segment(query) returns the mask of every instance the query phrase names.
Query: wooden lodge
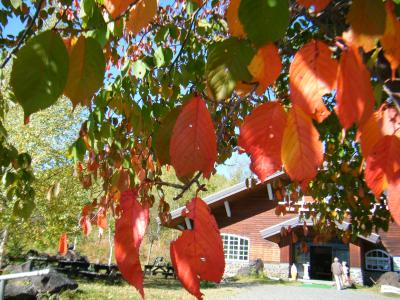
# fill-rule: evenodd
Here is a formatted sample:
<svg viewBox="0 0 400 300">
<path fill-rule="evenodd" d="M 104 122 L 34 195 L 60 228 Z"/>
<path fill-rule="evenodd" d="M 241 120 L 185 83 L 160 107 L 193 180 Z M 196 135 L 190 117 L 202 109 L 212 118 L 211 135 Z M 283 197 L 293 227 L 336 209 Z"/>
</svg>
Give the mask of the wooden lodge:
<svg viewBox="0 0 400 300">
<path fill-rule="evenodd" d="M 350 275 L 352 280 L 360 284 L 370 283 L 384 272 L 391 271 L 400 271 L 398 263 L 400 256 L 400 227 L 395 224 L 391 224 L 389 231 L 385 232 L 374 233 L 369 236 L 359 236 L 357 240 L 346 244 L 336 237 L 332 237 L 328 242 L 313 242 L 312 220 L 299 220 L 298 211 L 304 208 L 309 197 L 303 197 L 296 203 L 297 209 L 287 208 L 287 213 L 278 217 L 276 213 L 276 207 L 281 203 L 276 198 L 273 188 L 277 180 L 288 180 L 287 175 L 282 172 L 278 172 L 271 176 L 263 183 L 258 183 L 249 189 L 244 181 L 207 197 L 204 200 L 209 206 L 219 226 L 223 242 L 226 262 L 225 275 L 236 275 L 239 269 L 247 266 L 258 258 L 264 262 L 264 272 L 270 277 L 285 279 L 289 277 L 292 264 L 296 265 L 299 278 L 329 280 L 333 279 L 329 268 L 334 257 L 338 257 L 342 261 L 346 261 L 350 269 Z M 172 221 L 166 226 L 181 230 L 192 228 L 191 220 L 180 215 L 186 207 L 181 207 L 171 212 Z M 285 237 L 282 232 L 296 232 L 296 241 L 289 237 Z M 342 223 L 337 226 L 339 230 L 344 230 L 352 224 Z M 305 225 L 307 234 L 305 235 Z M 304 272 L 305 268 L 309 271 Z"/>
</svg>

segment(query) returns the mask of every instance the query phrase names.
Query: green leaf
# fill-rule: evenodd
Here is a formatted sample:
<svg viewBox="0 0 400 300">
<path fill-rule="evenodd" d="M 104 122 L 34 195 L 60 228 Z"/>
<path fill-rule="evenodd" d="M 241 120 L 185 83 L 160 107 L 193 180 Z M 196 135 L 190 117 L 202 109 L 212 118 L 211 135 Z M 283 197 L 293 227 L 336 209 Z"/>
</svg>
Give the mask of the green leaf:
<svg viewBox="0 0 400 300">
<path fill-rule="evenodd" d="M 276 41 L 283 37 L 287 29 L 289 22 L 289 9 L 288 0 L 241 0 L 239 8 L 239 18 L 248 37 L 251 40 L 259 47 L 271 42 Z"/>
<path fill-rule="evenodd" d="M 69 72 L 66 86 L 64 91 L 65 95 L 69 97 L 74 106 L 82 102 L 91 98 L 96 91 L 100 88 L 103 83 L 105 68 L 105 59 L 101 48 L 98 42 L 92 38 L 86 38 L 81 35 L 76 44 L 71 51 Z"/>
<path fill-rule="evenodd" d="M 169 48 L 158 47 L 155 51 L 154 56 L 154 62 L 157 67 L 160 67 L 170 62 L 173 56 L 173 53 L 171 49 Z"/>
<path fill-rule="evenodd" d="M 22 4 L 22 0 L 10 0 L 11 4 L 14 9 L 18 9 L 21 5 Z"/>
<path fill-rule="evenodd" d="M 164 56 L 163 49 L 162 47 L 158 47 L 155 51 L 154 56 L 154 61 L 156 66 L 159 67 L 163 66 L 165 64 L 165 60 Z"/>
<path fill-rule="evenodd" d="M 129 119 L 132 126 L 133 130 L 136 135 L 139 135 L 143 128 L 143 123 L 142 112 L 140 106 L 134 101 L 133 100 Z"/>
<path fill-rule="evenodd" d="M 85 153 L 86 153 L 86 146 L 82 138 L 80 136 L 73 144 L 70 148 L 69 151 L 69 157 L 74 159 L 75 163 L 77 161 L 83 161 Z"/>
<path fill-rule="evenodd" d="M 157 32 L 155 36 L 154 41 L 158 44 L 166 41 L 167 38 L 169 34 L 169 28 L 166 26 L 162 26 Z"/>
<path fill-rule="evenodd" d="M 81 0 L 80 3 L 80 7 L 81 7 L 79 15 L 80 18 L 85 18 L 83 17 L 91 18 L 93 15 L 95 3 L 94 0 Z"/>
<path fill-rule="evenodd" d="M 140 79 L 141 79 L 145 76 L 148 69 L 147 63 L 146 65 L 142 60 L 138 60 L 133 63 L 133 75 Z"/>
<path fill-rule="evenodd" d="M 250 82 L 252 77 L 247 68 L 247 67 L 255 53 L 254 49 L 250 45 L 247 41 L 235 38 L 231 38 L 220 42 L 214 43 L 209 48 L 206 69 L 207 82 L 212 94 L 213 98 L 217 100 L 222 100 L 230 97 L 238 80 Z"/>
<path fill-rule="evenodd" d="M 26 118 L 33 113 L 46 108 L 54 104 L 61 95 L 66 84 L 68 72 L 68 54 L 64 44 L 58 33 L 54 31 L 46 31 L 29 40 L 19 52 L 13 64 L 10 82 L 18 103 L 23 107 Z"/>
<path fill-rule="evenodd" d="M 31 200 L 19 200 L 14 204 L 13 213 L 14 215 L 22 218 L 26 220 L 30 217 L 35 207 L 35 203 Z"/>
<path fill-rule="evenodd" d="M 170 164 L 169 146 L 172 133 L 176 120 L 178 116 L 181 111 L 181 105 L 171 110 L 163 119 L 154 139 L 154 145 L 155 151 L 157 158 L 161 165 Z"/>
</svg>

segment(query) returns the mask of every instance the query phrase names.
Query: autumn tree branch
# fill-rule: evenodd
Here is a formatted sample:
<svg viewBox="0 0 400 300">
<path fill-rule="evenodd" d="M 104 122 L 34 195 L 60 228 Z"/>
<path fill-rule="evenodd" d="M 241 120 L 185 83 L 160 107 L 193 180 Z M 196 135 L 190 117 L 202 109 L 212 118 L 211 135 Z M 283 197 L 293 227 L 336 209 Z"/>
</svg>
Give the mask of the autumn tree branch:
<svg viewBox="0 0 400 300">
<path fill-rule="evenodd" d="M 198 15 L 200 11 L 204 6 L 206 4 L 206 0 L 195 12 L 192 17 L 191 20 L 188 31 L 181 45 L 181 47 L 177 55 L 171 64 L 168 71 L 168 74 L 169 76 L 174 66 L 175 65 L 182 54 L 183 52 L 183 50 L 189 39 L 189 37 L 191 33 L 194 29 L 194 25 Z"/>
<path fill-rule="evenodd" d="M 7 64 L 13 55 L 16 54 L 22 45 L 36 21 L 38 17 L 43 5 L 45 1 L 46 0 L 40 0 L 37 5 L 35 13 L 32 18 L 28 25 L 17 44 L 9 53 L 1 65 L 1 69 L 3 69 Z"/>
</svg>

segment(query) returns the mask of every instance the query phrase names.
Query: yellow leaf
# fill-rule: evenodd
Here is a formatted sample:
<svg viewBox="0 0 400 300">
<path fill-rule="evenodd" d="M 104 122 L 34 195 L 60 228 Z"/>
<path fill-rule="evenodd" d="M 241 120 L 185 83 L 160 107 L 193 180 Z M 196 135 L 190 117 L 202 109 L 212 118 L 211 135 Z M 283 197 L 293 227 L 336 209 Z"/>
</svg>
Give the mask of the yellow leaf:
<svg viewBox="0 0 400 300">
<path fill-rule="evenodd" d="M 233 36 L 241 38 L 241 37 L 245 37 L 245 33 L 242 25 L 240 22 L 238 12 L 239 12 L 240 0 L 231 0 L 228 8 L 226 12 L 226 17 L 228 25 L 229 33 Z"/>
<path fill-rule="evenodd" d="M 128 32 L 135 35 L 139 33 L 143 29 L 147 27 L 153 19 L 157 13 L 158 5 L 158 0 L 141 0 L 134 6 L 133 6 L 129 13 L 129 17 L 126 23 L 126 28 Z"/>
<path fill-rule="evenodd" d="M 263 94 L 269 85 L 273 84 L 278 77 L 281 71 L 282 67 L 281 59 L 279 55 L 277 47 L 273 44 L 268 44 L 260 48 L 248 66 L 248 70 L 255 80 L 259 82 L 259 86 L 257 89 L 257 94 Z"/>
</svg>

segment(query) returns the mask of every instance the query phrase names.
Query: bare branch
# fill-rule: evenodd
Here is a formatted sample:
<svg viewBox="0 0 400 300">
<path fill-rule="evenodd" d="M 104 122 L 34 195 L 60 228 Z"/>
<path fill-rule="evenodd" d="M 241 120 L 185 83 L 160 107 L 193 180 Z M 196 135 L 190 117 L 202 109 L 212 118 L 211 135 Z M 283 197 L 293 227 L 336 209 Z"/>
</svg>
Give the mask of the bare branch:
<svg viewBox="0 0 400 300">
<path fill-rule="evenodd" d="M 28 35 L 30 31 L 35 23 L 37 18 L 38 18 L 40 12 L 45 1 L 46 0 L 40 0 L 37 5 L 35 13 L 32 18 L 29 24 L 25 30 L 17 44 L 12 51 L 9 52 L 9 53 L 1 65 L 1 69 L 3 69 L 7 64 L 13 55 L 17 53 L 24 42 L 25 39 Z"/>
</svg>

